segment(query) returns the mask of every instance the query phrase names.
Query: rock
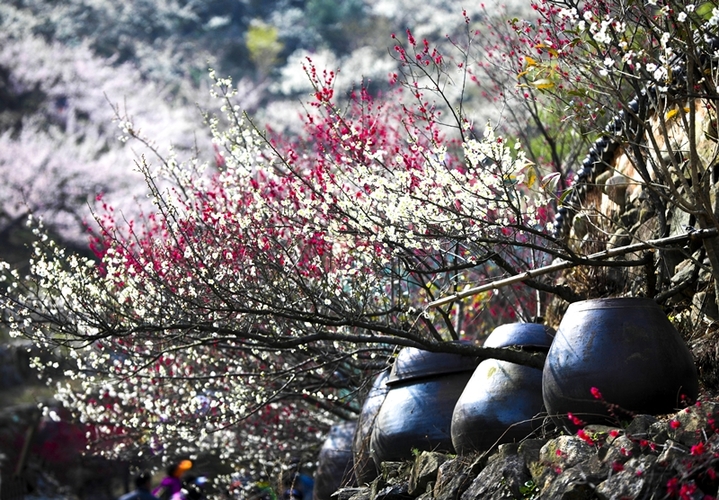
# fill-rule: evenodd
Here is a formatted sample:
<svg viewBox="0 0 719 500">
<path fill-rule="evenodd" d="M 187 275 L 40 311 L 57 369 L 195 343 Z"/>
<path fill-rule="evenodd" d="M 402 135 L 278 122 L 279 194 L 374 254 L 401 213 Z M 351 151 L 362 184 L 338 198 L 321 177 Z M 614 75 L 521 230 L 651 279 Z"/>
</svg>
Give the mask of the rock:
<svg viewBox="0 0 719 500">
<path fill-rule="evenodd" d="M 629 460 L 623 465 L 623 469 L 616 472 L 605 481 L 598 485 L 596 492 L 597 497 L 603 500 L 612 500 L 644 498 L 651 497 L 651 492 L 659 492 L 655 497 L 664 498 L 666 491 L 666 483 L 670 476 L 669 471 L 662 466 L 657 465 L 657 459 L 653 456 L 640 456 Z"/>
<path fill-rule="evenodd" d="M 719 319 L 719 309 L 717 306 L 714 293 L 698 292 L 694 294 L 692 301 L 692 313 L 691 317 L 694 323 L 697 324 L 701 322 L 705 317 L 712 321 Z"/>
<path fill-rule="evenodd" d="M 356 492 L 348 500 L 371 500 L 371 492 L 370 488 L 364 487 L 359 488 L 352 488 Z"/>
<path fill-rule="evenodd" d="M 685 234 L 687 232 L 685 228 L 692 225 L 692 218 L 691 214 L 682 210 L 677 209 L 672 211 L 671 216 L 672 214 L 670 225 L 670 236 Z"/>
<path fill-rule="evenodd" d="M 408 489 L 409 478 L 411 471 L 412 463 L 400 462 L 383 462 L 380 467 L 380 475 L 372 482 L 370 487 L 371 491 L 370 495 L 373 500 L 376 500 L 380 495 L 389 496 L 401 494 L 401 489 L 404 488 L 404 492 L 409 498 Z"/>
<path fill-rule="evenodd" d="M 599 454 L 595 454 L 587 461 L 575 467 L 581 467 L 586 476 L 591 479 L 592 484 L 597 484 L 606 478 L 610 473 L 611 464 L 603 461 Z"/>
<path fill-rule="evenodd" d="M 412 500 L 414 497 L 408 493 L 408 483 L 398 483 L 400 484 L 389 485 L 379 490 L 371 497 L 375 500 Z"/>
<path fill-rule="evenodd" d="M 417 500 L 434 500 L 435 496 L 434 495 L 434 489 L 435 483 L 433 482 L 429 482 L 426 489 L 423 493 L 416 497 Z"/>
<path fill-rule="evenodd" d="M 630 182 L 630 179 L 620 174 L 615 174 L 608 178 L 605 183 L 604 190 L 609 199 L 620 207 L 620 212 L 623 212 L 626 198 L 626 194 L 627 188 Z"/>
<path fill-rule="evenodd" d="M 543 489 L 541 496 L 542 500 L 588 500 L 594 498 L 594 494 L 595 486 L 580 467 L 573 467 L 559 474 L 556 478 L 547 488 Z"/>
<path fill-rule="evenodd" d="M 713 278 L 711 272 L 711 265 L 709 260 L 706 257 L 702 262 L 703 266 L 699 270 L 698 282 L 701 286 L 701 284 L 708 284 L 712 282 Z"/>
<path fill-rule="evenodd" d="M 667 440 L 660 455 L 658 456 L 657 461 L 664 464 L 670 465 L 675 461 L 683 458 L 687 456 L 688 450 L 684 447 L 672 440 Z"/>
<path fill-rule="evenodd" d="M 584 441 L 576 436 L 563 435 L 546 443 L 540 450 L 540 461 L 566 469 L 589 459 L 594 452 L 593 448 Z"/>
<path fill-rule="evenodd" d="M 462 500 L 473 500 L 479 498 L 491 500 L 522 498 L 521 488 L 532 479 L 522 458 L 518 455 L 510 455 L 503 458 L 492 460 L 480 473 L 461 497 Z"/>
<path fill-rule="evenodd" d="M 460 497 L 469 486 L 476 475 L 472 473 L 472 464 L 468 463 L 466 459 L 458 457 L 452 460 L 446 461 L 440 466 L 433 492 L 433 498 L 436 500 L 454 500 Z"/>
<path fill-rule="evenodd" d="M 633 471 L 622 470 L 605 481 L 599 484 L 596 490 L 596 495 L 602 500 L 631 500 L 639 498 L 644 488 L 646 480 L 645 478 L 636 476 Z"/>
<path fill-rule="evenodd" d="M 699 378 L 704 387 L 716 390 L 719 386 L 719 331 L 713 331 L 694 340 L 691 345 L 691 349 L 695 357 L 695 362 L 699 374 Z"/>
<path fill-rule="evenodd" d="M 640 212 L 638 208 L 632 208 L 628 210 L 621 214 L 620 219 L 622 226 L 627 227 L 632 227 L 636 225 L 639 221 Z M 635 231 L 629 231 L 633 233 Z"/>
<path fill-rule="evenodd" d="M 645 475 L 653 469 L 658 468 L 657 464 L 659 461 L 657 457 L 652 455 L 644 455 L 630 459 L 625 465 L 625 469 L 632 470 L 637 476 Z"/>
<path fill-rule="evenodd" d="M 667 429 L 668 437 L 673 440 L 689 447 L 704 439 L 703 431 L 705 433 L 708 426 L 709 419 L 715 420 L 719 415 L 719 404 L 715 403 L 700 403 L 687 408 L 677 413 L 672 420 L 678 424 L 670 425 Z"/>
<path fill-rule="evenodd" d="M 589 424 L 583 428 L 586 434 L 592 438 L 595 442 L 602 442 L 611 441 L 615 438 L 611 435 L 612 431 L 620 432 L 616 427 L 604 425 L 596 424 Z"/>
<path fill-rule="evenodd" d="M 370 491 L 367 489 L 355 487 L 348 487 L 344 488 L 340 488 L 330 496 L 334 500 L 369 500 L 370 495 Z"/>
<path fill-rule="evenodd" d="M 607 249 L 617 248 L 631 244 L 633 237 L 627 230 L 623 228 L 619 228 L 610 238 L 607 244 Z"/>
<path fill-rule="evenodd" d="M 694 273 L 696 268 L 696 262 L 690 259 L 687 259 L 682 261 L 676 266 L 674 275 L 671 278 L 672 284 L 677 285 L 688 281 L 692 279 Z"/>
<path fill-rule="evenodd" d="M 614 172 L 611 170 L 607 170 L 596 176 L 595 181 L 596 185 L 601 186 L 605 184 L 609 178 L 611 178 Z"/>
<path fill-rule="evenodd" d="M 632 457 L 641 452 L 641 449 L 637 442 L 624 435 L 622 435 L 613 440 L 611 444 L 606 447 L 606 452 L 602 458 L 603 463 L 612 466 L 616 464 L 623 464 L 629 460 Z"/>
<path fill-rule="evenodd" d="M 399 478 L 402 478 L 408 474 L 409 463 L 401 462 L 382 462 L 380 469 L 380 474 L 383 481 L 387 482 L 391 482 Z"/>
<path fill-rule="evenodd" d="M 594 453 L 594 449 L 578 437 L 573 436 L 564 435 L 549 441 L 541 448 L 540 453 L 539 461 L 528 465 L 533 480 L 541 490 L 545 490 L 552 481 L 559 475 L 566 470 L 581 462 L 586 462 Z"/>
<path fill-rule="evenodd" d="M 425 452 L 419 454 L 415 461 L 411 473 L 408 489 L 409 495 L 416 496 L 427 490 L 428 483 L 436 480 L 440 466 L 448 460 L 448 455 L 435 452 Z"/>
<path fill-rule="evenodd" d="M 654 217 L 655 213 L 652 207 L 648 204 L 643 203 L 640 208 L 640 212 L 639 219 L 640 223 L 646 222 Z"/>
<path fill-rule="evenodd" d="M 640 414 L 635 416 L 625 430 L 626 435 L 636 439 L 650 439 L 650 429 L 652 425 L 659 421 L 657 418 L 651 415 Z"/>
<path fill-rule="evenodd" d="M 532 478 L 523 459 L 518 455 L 514 455 L 504 460 L 504 466 L 501 471 L 502 476 L 504 480 L 505 487 L 517 498 L 522 496 L 522 489 L 527 483 L 531 482 Z"/>
<path fill-rule="evenodd" d="M 573 435 L 561 435 L 552 439 L 528 439 L 518 444 L 500 445 L 495 453 L 470 456 L 453 456 L 427 452 L 421 454 L 411 463 L 384 463 L 381 468 L 383 472 L 372 484 L 372 488 L 344 488 L 332 498 L 338 500 L 486 500 L 532 499 L 551 500 L 613 500 L 681 497 L 701 499 L 705 492 L 713 496 L 719 486 L 719 477 L 714 474 L 714 454 L 719 442 L 713 419 L 719 417 L 719 403 L 703 402 L 669 416 L 636 415 L 625 429 L 600 425 L 584 426 L 585 440 Z M 703 448 L 691 450 L 692 443 L 703 442 Z M 661 445 L 656 442 L 657 435 L 663 440 Z"/>
<path fill-rule="evenodd" d="M 526 464 L 537 462 L 540 460 L 540 456 L 541 448 L 549 441 L 546 439 L 526 439 L 520 443 L 517 449 L 517 452 L 522 458 Z"/>
<path fill-rule="evenodd" d="M 637 440 L 633 436 L 631 437 L 625 434 L 626 435 L 620 435 L 613 439 L 609 445 L 610 448 L 618 450 L 620 454 L 629 457 L 631 457 L 641 452 L 640 446 Z"/>
<path fill-rule="evenodd" d="M 575 217 L 572 223 L 572 228 L 574 232 L 575 237 L 579 239 L 583 238 L 589 231 L 591 226 L 591 222 L 588 215 L 583 212 L 579 212 Z"/>
</svg>

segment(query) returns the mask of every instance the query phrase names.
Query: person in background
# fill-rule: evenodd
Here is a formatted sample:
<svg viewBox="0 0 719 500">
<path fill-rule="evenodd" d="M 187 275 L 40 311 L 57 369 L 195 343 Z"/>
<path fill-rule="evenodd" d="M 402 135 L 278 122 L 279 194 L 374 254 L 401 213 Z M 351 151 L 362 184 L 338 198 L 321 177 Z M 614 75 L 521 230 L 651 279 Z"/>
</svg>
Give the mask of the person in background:
<svg viewBox="0 0 719 500">
<path fill-rule="evenodd" d="M 143 471 L 135 479 L 135 484 L 136 488 L 135 490 L 120 497 L 119 500 L 159 500 L 150 492 L 151 479 L 152 477 L 150 473 Z"/>
<path fill-rule="evenodd" d="M 284 485 L 286 489 L 284 493 L 285 500 L 312 500 L 313 496 L 314 481 L 312 477 L 302 472 L 301 467 L 301 460 L 297 457 L 293 457 L 291 460 L 284 478 Z"/>
<path fill-rule="evenodd" d="M 181 491 L 183 485 L 182 480 L 183 475 L 192 468 L 192 462 L 189 460 L 182 460 L 181 462 L 171 464 L 167 469 L 167 475 L 161 482 L 159 486 L 152 491 L 152 494 L 161 500 L 170 500 L 174 496 Z"/>
<path fill-rule="evenodd" d="M 172 500 L 203 500 L 205 497 L 205 486 L 207 483 L 207 478 L 204 476 L 197 477 L 191 476 L 185 476 L 181 490 L 173 496 Z"/>
</svg>

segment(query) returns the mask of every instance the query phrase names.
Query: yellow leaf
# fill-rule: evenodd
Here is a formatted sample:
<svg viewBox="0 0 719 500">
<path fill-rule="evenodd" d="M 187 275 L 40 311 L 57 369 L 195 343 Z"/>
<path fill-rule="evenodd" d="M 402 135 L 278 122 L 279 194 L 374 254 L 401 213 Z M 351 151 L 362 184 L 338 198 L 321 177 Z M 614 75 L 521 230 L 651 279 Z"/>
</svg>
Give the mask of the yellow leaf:
<svg viewBox="0 0 719 500">
<path fill-rule="evenodd" d="M 523 71 L 521 72 L 517 75 L 517 77 L 518 79 L 524 76 L 529 72 L 527 71 Z"/>
<path fill-rule="evenodd" d="M 527 67 L 537 66 L 538 65 L 536 60 L 528 56 L 525 56 L 525 59 L 527 63 Z"/>
<path fill-rule="evenodd" d="M 547 79 L 540 79 L 533 82 L 532 83 L 533 86 L 538 89 L 549 89 L 554 87 L 554 83 L 551 80 Z"/>
<path fill-rule="evenodd" d="M 483 303 L 484 303 L 490 300 L 492 295 L 491 292 L 484 292 L 477 294 L 475 294 L 472 300 L 472 305 L 477 305 Z"/>
<path fill-rule="evenodd" d="M 679 112 L 679 109 L 676 107 L 666 112 L 665 119 L 667 121 L 671 119 L 676 116 Z M 683 110 L 684 114 L 689 112 L 689 108 L 684 106 Z"/>
<path fill-rule="evenodd" d="M 535 44 L 535 46 L 533 47 L 540 49 L 544 49 L 554 56 L 557 56 L 558 54 L 557 50 L 550 45 L 544 44 L 546 43 L 540 42 L 542 43 Z"/>
<path fill-rule="evenodd" d="M 533 166 L 530 166 L 526 174 L 526 183 L 527 187 L 531 189 L 536 182 L 538 177 L 537 174 L 536 170 Z"/>
</svg>

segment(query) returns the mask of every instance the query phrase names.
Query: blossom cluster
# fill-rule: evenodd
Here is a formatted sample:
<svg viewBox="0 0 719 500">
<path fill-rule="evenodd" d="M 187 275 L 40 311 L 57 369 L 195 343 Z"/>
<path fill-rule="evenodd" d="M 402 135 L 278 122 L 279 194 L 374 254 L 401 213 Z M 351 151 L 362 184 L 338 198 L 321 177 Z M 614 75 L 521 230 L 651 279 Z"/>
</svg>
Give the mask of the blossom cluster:
<svg viewBox="0 0 719 500">
<path fill-rule="evenodd" d="M 39 239 L 28 278 L 7 271 L 12 287 L 5 299 L 15 333 L 32 337 L 38 345 L 61 346 L 68 354 L 67 380 L 57 382 L 58 399 L 81 415 L 90 439 L 112 443 L 108 453 L 191 454 L 213 449 L 228 461 L 274 461 L 311 449 L 334 418 L 348 417 L 359 410 L 362 379 L 383 366 L 397 341 L 413 345 L 459 337 L 462 327 L 443 314 L 427 311 L 423 303 L 456 286 L 458 270 L 466 270 L 464 283 L 488 278 L 487 255 L 503 255 L 503 263 L 517 264 L 545 233 L 547 196 L 538 186 L 536 173 L 518 145 L 508 143 L 487 127 L 479 136 L 465 119 L 457 123 L 465 138 L 444 136 L 431 98 L 399 89 L 395 99 L 375 100 L 364 87 L 352 95 L 344 112 L 337 106 L 332 89 L 334 73 L 317 71 L 309 62 L 308 71 L 316 96 L 305 118 L 305 134 L 295 138 L 258 130 L 233 102 L 230 81 L 216 78 L 215 91 L 227 116 L 208 119 L 216 146 L 215 165 L 166 157 L 154 166 L 144 157 L 137 166 L 146 179 L 152 207 L 131 220 L 98 196 L 93 246 L 97 260 L 70 255 L 38 231 Z M 130 119 L 119 122 L 126 135 L 143 140 Z"/>
</svg>

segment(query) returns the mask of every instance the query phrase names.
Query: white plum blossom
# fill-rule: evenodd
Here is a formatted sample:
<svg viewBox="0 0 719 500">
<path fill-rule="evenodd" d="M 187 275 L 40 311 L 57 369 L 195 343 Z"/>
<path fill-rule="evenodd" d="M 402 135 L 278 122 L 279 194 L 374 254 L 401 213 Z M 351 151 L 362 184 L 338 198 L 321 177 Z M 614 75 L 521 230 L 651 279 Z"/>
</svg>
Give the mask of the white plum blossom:
<svg viewBox="0 0 719 500">
<path fill-rule="evenodd" d="M 708 24 L 713 27 L 719 25 L 719 7 L 714 7 L 712 10 L 712 14 L 709 20 L 708 19 Z"/>
<path fill-rule="evenodd" d="M 78 369 L 67 368 L 71 381 L 57 384 L 57 399 L 94 425 L 93 439 L 115 436 L 121 443 L 113 452 L 219 452 L 222 458 L 241 458 L 250 442 L 254 461 L 276 460 L 312 444 L 333 421 L 333 411 L 356 412 L 361 402 L 320 381 L 337 372 L 349 378 L 369 350 L 376 356 L 389 356 L 384 330 L 397 323 L 420 325 L 436 321 L 436 314 L 422 306 L 428 295 L 466 281 L 454 272 L 422 272 L 412 279 L 411 258 L 419 266 L 451 255 L 452 264 L 470 268 L 480 252 L 498 252 L 501 245 L 514 246 L 545 231 L 548 195 L 539 188 L 538 176 L 519 143 L 504 139 L 489 125 L 478 135 L 464 122 L 465 139 L 458 143 L 423 136 L 425 125 L 399 130 L 382 122 L 405 110 L 398 102 L 367 101 L 364 105 L 378 106 L 376 115 L 362 116 L 355 123 L 323 103 L 306 124 L 315 133 L 306 144 L 270 142 L 232 103 L 234 88 L 228 80 L 216 78 L 214 91 L 225 109 L 225 119 L 208 119 L 222 167 L 167 157 L 155 167 L 145 155 L 136 164 L 148 181 L 148 197 L 156 209 L 135 225 L 112 213 L 97 213 L 102 232 L 97 239 L 100 262 L 69 256 L 51 240 L 40 239 L 30 271 L 36 286 L 13 298 L 13 330 L 31 337 L 36 343 L 51 345 L 60 333 L 49 326 L 31 327 L 36 313 L 61 316 L 71 328 L 60 335 L 70 339 Z M 135 138 L 138 129 L 128 121 L 124 131 Z M 313 144 L 326 137 L 333 140 L 316 151 Z M 5 268 L 7 280 L 16 281 L 18 276 Z M 445 327 L 435 326 L 438 335 L 449 335 Z M 258 435 L 257 425 L 269 431 Z M 381 125 L 383 133 L 369 133 Z"/>
</svg>

